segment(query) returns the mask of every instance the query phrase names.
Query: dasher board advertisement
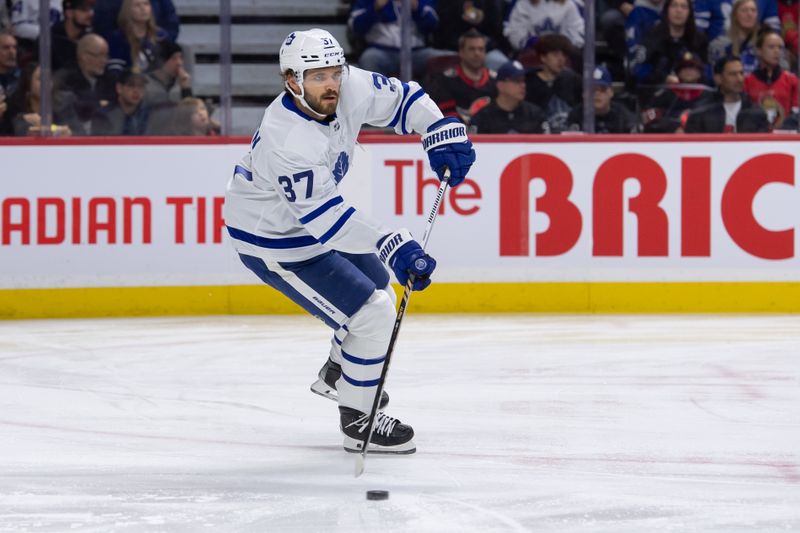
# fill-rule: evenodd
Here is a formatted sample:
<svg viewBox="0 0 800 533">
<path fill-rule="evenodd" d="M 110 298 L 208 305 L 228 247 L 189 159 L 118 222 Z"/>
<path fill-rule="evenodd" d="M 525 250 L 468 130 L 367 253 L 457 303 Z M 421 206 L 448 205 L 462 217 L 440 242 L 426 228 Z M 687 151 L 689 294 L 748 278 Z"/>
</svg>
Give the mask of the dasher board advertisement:
<svg viewBox="0 0 800 533">
<path fill-rule="evenodd" d="M 714 138 L 692 143 L 693 137 L 599 137 L 485 136 L 476 138 L 477 160 L 466 182 L 446 195 L 429 249 L 439 262 L 437 282 L 799 281 L 800 272 L 797 254 L 800 195 L 795 184 L 800 142 L 791 137 Z M 98 144 L 92 141 L 0 146 L 4 186 L 0 195 L 0 288 L 214 285 L 259 283 L 239 263 L 228 244 L 222 213 L 225 186 L 248 143 L 238 141 L 212 144 Z M 420 235 L 438 184 L 416 137 L 363 136 L 342 186 L 343 196 L 357 208 L 390 227 L 405 227 Z"/>
</svg>

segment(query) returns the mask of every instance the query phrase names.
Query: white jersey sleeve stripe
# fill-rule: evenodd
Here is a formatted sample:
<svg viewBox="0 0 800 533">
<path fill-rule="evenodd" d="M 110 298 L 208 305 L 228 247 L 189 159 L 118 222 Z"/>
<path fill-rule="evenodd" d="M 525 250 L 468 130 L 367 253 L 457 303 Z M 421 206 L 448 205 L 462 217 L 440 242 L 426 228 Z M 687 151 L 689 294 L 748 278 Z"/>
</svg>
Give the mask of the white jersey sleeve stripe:
<svg viewBox="0 0 800 533">
<path fill-rule="evenodd" d="M 344 202 L 343 198 L 341 196 L 337 196 L 332 198 L 316 209 L 310 213 L 298 219 L 303 224 L 310 222 L 317 218 L 333 207 Z"/>
<path fill-rule="evenodd" d="M 319 238 L 319 242 L 324 244 L 325 243 L 335 236 L 335 235 L 344 225 L 356 211 L 354 207 L 349 207 L 345 212 L 334 224 L 328 231 Z"/>
<path fill-rule="evenodd" d="M 253 175 L 251 171 L 240 165 L 236 165 L 235 168 L 234 175 L 239 174 L 248 181 L 253 182 Z"/>
<path fill-rule="evenodd" d="M 402 103 L 406 100 L 410 89 L 408 84 L 406 82 L 402 82 L 403 95 L 400 106 L 398 106 L 397 111 L 391 122 L 386 126 L 390 128 L 394 128 L 400 119 L 403 107 Z"/>
<path fill-rule="evenodd" d="M 402 109 L 401 127 L 403 135 L 410 133 L 406 127 L 407 118 L 407 114 L 410 107 L 421 97 L 426 94 L 423 89 L 420 88 L 419 90 L 409 97 Z"/>
<path fill-rule="evenodd" d="M 423 7 L 423 13 L 420 17 L 432 16 L 436 21 L 438 25 L 439 18 L 438 14 L 436 11 L 432 6 L 427 5 Z"/>
</svg>

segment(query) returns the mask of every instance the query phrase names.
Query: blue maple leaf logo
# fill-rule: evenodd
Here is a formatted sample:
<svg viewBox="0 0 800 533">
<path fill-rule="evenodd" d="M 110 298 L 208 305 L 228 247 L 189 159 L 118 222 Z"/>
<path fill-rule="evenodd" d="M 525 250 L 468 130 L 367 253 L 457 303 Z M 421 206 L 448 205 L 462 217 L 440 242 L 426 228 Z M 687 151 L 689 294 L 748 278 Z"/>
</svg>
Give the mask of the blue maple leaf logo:
<svg viewBox="0 0 800 533">
<path fill-rule="evenodd" d="M 539 36 L 551 33 L 559 33 L 560 31 L 559 25 L 555 24 L 553 20 L 549 17 L 546 17 L 542 23 L 534 26 L 534 34 Z"/>
<path fill-rule="evenodd" d="M 349 157 L 347 153 L 343 151 L 339 155 L 333 169 L 332 173 L 337 184 L 341 181 L 347 172 L 349 168 Z"/>
</svg>

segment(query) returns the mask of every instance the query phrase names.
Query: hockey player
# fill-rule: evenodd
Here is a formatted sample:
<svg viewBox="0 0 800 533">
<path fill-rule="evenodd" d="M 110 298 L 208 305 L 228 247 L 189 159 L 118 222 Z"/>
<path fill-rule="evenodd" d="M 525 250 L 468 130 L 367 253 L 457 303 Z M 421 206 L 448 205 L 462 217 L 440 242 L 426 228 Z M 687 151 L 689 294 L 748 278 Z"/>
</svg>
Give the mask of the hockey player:
<svg viewBox="0 0 800 533">
<path fill-rule="evenodd" d="M 415 81 L 406 83 L 347 65 L 342 48 L 327 30 L 293 31 L 281 45 L 279 60 L 286 88 L 267 108 L 247 154 L 239 162 L 227 187 L 224 216 L 231 240 L 244 265 L 264 281 L 334 329 L 329 357 L 311 391 L 338 399 L 345 450 L 359 453 L 395 320 L 395 299 L 385 264 L 403 285 L 412 277 L 414 291 L 427 288 L 436 263 L 404 228 L 394 231 L 364 216 L 345 201 L 336 188 L 347 172 L 361 124 L 393 128 L 397 134 L 421 133 L 432 170 L 454 187 L 463 181 L 476 156 L 463 124 L 452 118 L 446 118 Z M 386 453 L 414 453 L 413 428 L 379 411 L 374 426 L 370 451 Z M 380 399 L 383 408 L 388 401 L 388 396 Z"/>
</svg>

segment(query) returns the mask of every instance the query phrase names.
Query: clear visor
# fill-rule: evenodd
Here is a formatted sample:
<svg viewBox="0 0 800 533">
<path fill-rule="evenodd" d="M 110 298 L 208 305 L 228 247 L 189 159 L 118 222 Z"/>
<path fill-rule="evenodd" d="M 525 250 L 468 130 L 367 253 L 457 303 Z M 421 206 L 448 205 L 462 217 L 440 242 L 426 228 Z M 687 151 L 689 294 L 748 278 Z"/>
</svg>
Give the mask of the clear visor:
<svg viewBox="0 0 800 533">
<path fill-rule="evenodd" d="M 347 65 L 340 65 L 338 66 L 319 68 L 306 70 L 303 75 L 303 81 L 306 85 L 319 86 L 334 84 L 339 85 L 345 81 L 349 73 L 349 69 Z"/>
</svg>

